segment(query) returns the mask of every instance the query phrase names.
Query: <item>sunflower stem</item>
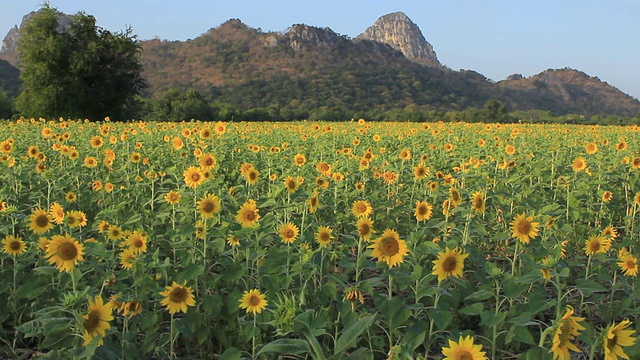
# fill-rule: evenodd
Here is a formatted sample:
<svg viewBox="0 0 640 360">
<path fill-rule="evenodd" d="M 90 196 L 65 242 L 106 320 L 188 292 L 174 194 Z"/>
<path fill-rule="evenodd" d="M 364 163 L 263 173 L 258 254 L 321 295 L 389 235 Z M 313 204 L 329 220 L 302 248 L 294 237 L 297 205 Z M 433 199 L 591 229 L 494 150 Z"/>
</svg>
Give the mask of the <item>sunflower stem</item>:
<svg viewBox="0 0 640 360">
<path fill-rule="evenodd" d="M 392 275 L 390 271 L 389 270 L 388 279 L 388 300 L 391 301 L 392 299 Z M 393 346 L 393 330 L 390 325 L 389 328 L 388 334 L 389 342 L 389 347 L 392 348 Z"/>
<path fill-rule="evenodd" d="M 592 255 L 589 255 L 587 264 L 585 272 L 585 279 L 588 279 L 589 275 L 590 267 L 592 259 Z M 581 292 L 580 308 L 579 306 L 579 308 L 581 312 L 583 311 L 584 299 L 584 293 Z"/>
<path fill-rule="evenodd" d="M 515 272 L 517 265 L 518 248 L 519 246 L 520 241 L 517 239 L 516 238 L 516 243 L 514 252 L 514 256 L 512 266 L 512 271 L 511 273 L 512 277 L 515 276 Z"/>
<path fill-rule="evenodd" d="M 432 342 L 433 331 L 435 322 L 434 319 L 433 314 L 430 314 L 429 332 L 428 337 L 428 345 L 425 352 L 424 359 L 428 358 L 428 357 Z M 435 295 L 434 306 L 433 305 L 434 313 L 437 311 L 438 303 L 439 302 L 441 285 L 442 281 L 438 281 L 437 290 Z"/>
<path fill-rule="evenodd" d="M 174 315 L 173 312 L 170 316 L 170 359 L 173 359 L 174 357 L 174 338 L 173 334 L 174 330 Z"/>
</svg>

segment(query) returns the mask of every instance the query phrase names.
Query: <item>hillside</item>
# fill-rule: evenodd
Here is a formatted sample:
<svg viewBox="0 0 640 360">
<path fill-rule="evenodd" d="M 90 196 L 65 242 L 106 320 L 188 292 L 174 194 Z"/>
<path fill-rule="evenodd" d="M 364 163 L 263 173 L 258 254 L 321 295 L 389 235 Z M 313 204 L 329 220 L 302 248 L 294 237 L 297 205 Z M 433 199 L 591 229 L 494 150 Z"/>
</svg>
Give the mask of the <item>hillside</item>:
<svg viewBox="0 0 640 360">
<path fill-rule="evenodd" d="M 19 76 L 20 72 L 17 68 L 13 66 L 8 62 L 4 60 L 0 59 L 0 92 L 4 92 L 8 95 L 12 97 L 17 95 L 19 91 L 20 83 Z"/>
</svg>

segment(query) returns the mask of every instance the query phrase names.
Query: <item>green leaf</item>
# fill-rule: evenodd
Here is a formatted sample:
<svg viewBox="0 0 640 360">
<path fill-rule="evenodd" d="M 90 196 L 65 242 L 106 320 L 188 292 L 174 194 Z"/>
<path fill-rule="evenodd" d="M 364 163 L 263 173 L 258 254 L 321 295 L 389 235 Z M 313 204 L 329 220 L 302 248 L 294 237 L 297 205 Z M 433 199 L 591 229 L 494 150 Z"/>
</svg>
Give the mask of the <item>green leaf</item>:
<svg viewBox="0 0 640 360">
<path fill-rule="evenodd" d="M 238 360 L 242 359 L 242 354 L 239 350 L 234 347 L 230 348 L 228 348 L 219 358 L 219 360 Z"/>
<path fill-rule="evenodd" d="M 278 339 L 265 345 L 256 353 L 256 358 L 262 354 L 289 354 L 293 355 L 298 354 L 306 354 L 312 352 L 308 342 L 304 340 L 298 339 Z"/>
<path fill-rule="evenodd" d="M 470 300 L 480 300 L 480 301 L 488 299 L 494 296 L 495 295 L 491 292 L 485 290 L 482 290 L 475 292 L 464 299 L 465 301 Z"/>
<path fill-rule="evenodd" d="M 501 313 L 495 314 L 489 311 L 485 311 L 480 314 L 481 318 L 480 326 L 481 325 L 488 327 L 496 326 L 505 321 L 506 317 L 506 313 Z"/>
<path fill-rule="evenodd" d="M 174 317 L 173 325 L 177 331 L 184 335 L 187 339 L 191 339 L 192 337 L 191 323 L 190 322 L 187 318 L 179 318 L 175 319 Z"/>
<path fill-rule="evenodd" d="M 603 292 L 608 290 L 601 285 L 592 280 L 588 279 L 576 279 L 576 287 L 583 295 L 587 297 L 596 292 Z"/>
<path fill-rule="evenodd" d="M 459 313 L 467 315 L 479 315 L 484 309 L 483 304 L 481 303 L 475 303 L 470 305 L 466 306 L 458 311 Z"/>
<path fill-rule="evenodd" d="M 371 324 L 375 318 L 376 314 L 372 314 L 359 319 L 350 325 L 345 329 L 343 331 L 339 338 L 337 339 L 335 347 L 335 353 L 338 354 L 343 352 L 349 348 L 354 346 L 357 339 Z"/>
</svg>

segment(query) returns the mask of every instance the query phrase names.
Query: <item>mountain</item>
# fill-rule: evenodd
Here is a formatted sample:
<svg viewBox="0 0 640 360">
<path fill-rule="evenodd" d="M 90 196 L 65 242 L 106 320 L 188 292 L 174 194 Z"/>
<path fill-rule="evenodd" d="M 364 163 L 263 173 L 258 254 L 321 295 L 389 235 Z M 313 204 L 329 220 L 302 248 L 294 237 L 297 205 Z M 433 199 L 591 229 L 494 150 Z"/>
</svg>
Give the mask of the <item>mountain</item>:
<svg viewBox="0 0 640 360">
<path fill-rule="evenodd" d="M 425 38 L 417 25 L 410 20 L 403 12 L 395 12 L 383 16 L 377 19 L 373 25 L 369 27 L 361 34 L 354 39 L 359 40 L 369 40 L 390 45 L 393 48 L 402 52 L 406 58 L 417 63 L 429 66 L 441 66 L 441 65 L 431 44 Z"/>
<path fill-rule="evenodd" d="M 4 60 L 0 59 L 0 91 L 5 93 L 11 97 L 17 96 L 21 82 L 19 78 L 20 71 L 15 67 L 8 62 Z"/>
<path fill-rule="evenodd" d="M 248 26 L 237 19 L 231 19 L 192 40 L 170 41 L 156 39 L 141 41 L 143 73 L 149 84 L 148 97 L 172 89 L 183 91 L 195 89 L 209 102 L 230 104 L 244 110 L 260 108 L 291 118 L 315 117 L 342 118 L 356 114 L 380 114 L 395 109 L 428 111 L 433 110 L 462 110 L 470 108 L 482 108 L 487 101 L 493 99 L 504 103 L 509 110 L 545 110 L 555 115 L 570 114 L 615 114 L 621 116 L 634 116 L 640 112 L 640 102 L 597 78 L 572 69 L 551 69 L 527 78 L 516 74 L 496 83 L 472 70 L 454 71 L 439 63 L 435 52 L 418 27 L 403 13 L 397 12 L 383 16 L 353 40 L 330 29 L 297 24 L 282 32 L 265 32 Z M 19 33 L 15 27 L 5 39 L 0 57 L 15 63 L 14 53 Z"/>
</svg>

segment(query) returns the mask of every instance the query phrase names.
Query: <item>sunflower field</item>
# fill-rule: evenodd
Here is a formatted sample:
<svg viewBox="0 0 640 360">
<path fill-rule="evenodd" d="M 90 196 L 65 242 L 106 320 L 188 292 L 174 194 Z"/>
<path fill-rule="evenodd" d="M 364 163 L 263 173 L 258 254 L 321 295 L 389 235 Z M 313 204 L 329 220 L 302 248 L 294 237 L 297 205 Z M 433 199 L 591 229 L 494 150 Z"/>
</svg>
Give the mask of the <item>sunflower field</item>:
<svg viewBox="0 0 640 360">
<path fill-rule="evenodd" d="M 638 333 L 640 286 L 636 290 L 640 229 L 640 127 L 608 126 L 443 123 L 309 122 L 129 122 L 23 119 L 0 123 L 0 323 L 0 358 L 193 359 L 522 359 L 640 359 Z"/>
</svg>

